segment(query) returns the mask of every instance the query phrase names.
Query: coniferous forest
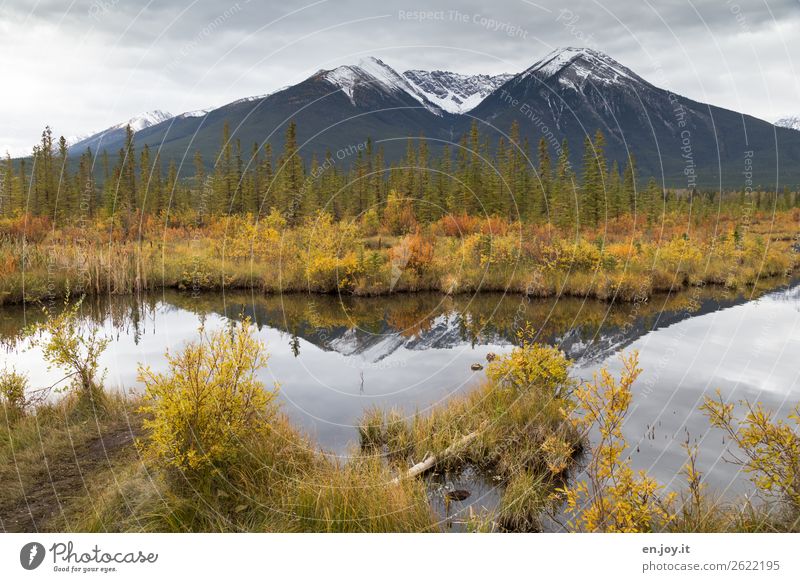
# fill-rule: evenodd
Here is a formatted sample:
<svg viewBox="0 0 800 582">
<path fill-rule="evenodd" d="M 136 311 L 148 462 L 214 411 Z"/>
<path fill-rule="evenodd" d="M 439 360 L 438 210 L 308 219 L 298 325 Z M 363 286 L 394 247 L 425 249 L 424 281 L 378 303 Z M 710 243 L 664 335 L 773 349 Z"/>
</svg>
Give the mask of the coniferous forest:
<svg viewBox="0 0 800 582">
<path fill-rule="evenodd" d="M 273 152 L 270 144 L 242 144 L 225 126 L 217 155 L 209 161 L 196 152 L 192 159 L 193 175 L 183 179 L 174 159 L 166 160 L 146 145 L 137 149 L 133 132 L 128 126 L 125 147 L 115 153 L 86 151 L 73 161 L 64 138 L 55 139 L 47 127 L 31 157 L 15 161 L 7 157 L 3 168 L 2 215 L 6 217 L 28 214 L 60 221 L 115 218 L 128 227 L 143 215 L 172 216 L 174 220 L 200 210 L 209 215 L 268 215 L 274 208 L 292 225 L 322 210 L 337 220 L 358 219 L 368 213 L 382 213 L 391 198 L 409 200 L 415 221 L 426 225 L 445 216 L 463 214 L 539 224 L 550 224 L 560 229 L 595 228 L 607 221 L 631 214 L 651 225 L 672 214 L 692 214 L 697 221 L 709 218 L 722 207 L 767 211 L 795 209 L 800 203 L 797 193 L 786 188 L 779 192 L 748 188 L 739 192 L 690 191 L 665 188 L 652 177 L 637 174 L 634 151 L 624 165 L 606 160 L 604 135 L 600 131 L 580 144 L 562 143 L 555 153 L 544 138 L 534 147 L 520 137 L 516 123 L 509 129 L 509 137 L 492 144 L 480 132 L 477 124 L 453 146 L 446 146 L 434 157 L 424 136 L 408 140 L 404 160 L 387 164 L 382 150 L 369 140 L 307 161 L 298 147 L 296 124 L 288 124 L 282 151 Z M 582 167 L 576 170 L 570 163 L 570 147 L 583 147 Z"/>
<path fill-rule="evenodd" d="M 298 145 L 296 124 L 288 123 L 283 148 L 275 153 L 269 144 L 244 146 L 225 127 L 213 161 L 193 155 L 193 174 L 184 178 L 174 159 L 164 160 L 147 146 L 136 148 L 134 132 L 127 126 L 125 144 L 116 154 L 85 152 L 74 161 L 62 136 L 56 144 L 48 127 L 30 158 L 5 161 L 2 184 L 2 256 L 7 267 L 0 294 L 2 303 L 53 297 L 70 289 L 96 294 L 120 294 L 167 287 L 197 291 L 245 287 L 268 293 L 300 290 L 373 296 L 398 291 L 513 291 L 536 297 L 567 293 L 634 302 L 658 292 L 711 283 L 737 288 L 790 270 L 792 234 L 800 201 L 796 192 L 671 190 L 637 174 L 634 154 L 623 166 L 605 159 L 603 133 L 584 139 L 582 167 L 571 166 L 568 142 L 561 143 L 556 156 L 544 139 L 532 150 L 513 124 L 506 139 L 491 144 L 476 125 L 454 145 L 434 157 L 424 136 L 408 140 L 404 159 L 390 164 L 370 140 L 305 161 Z M 453 256 L 461 260 L 459 272 L 452 271 Z"/>
</svg>

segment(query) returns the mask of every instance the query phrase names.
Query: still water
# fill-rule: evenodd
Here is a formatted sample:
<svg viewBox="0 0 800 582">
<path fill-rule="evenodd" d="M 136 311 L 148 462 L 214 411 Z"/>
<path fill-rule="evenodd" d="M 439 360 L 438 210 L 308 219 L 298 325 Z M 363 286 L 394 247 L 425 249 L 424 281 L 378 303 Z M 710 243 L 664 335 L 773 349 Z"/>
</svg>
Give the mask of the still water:
<svg viewBox="0 0 800 582">
<path fill-rule="evenodd" d="M 527 323 L 536 332 L 537 340 L 557 345 L 574 361 L 573 374 L 585 380 L 603 365 L 619 371 L 618 353 L 638 349 L 643 373 L 635 386 L 633 402 L 625 427 L 635 467 L 645 469 L 668 486 L 682 487 L 681 469 L 686 457 L 681 444 L 689 440 L 700 443 L 699 467 L 711 489 L 732 494 L 747 490 L 747 479 L 726 458 L 723 434 L 710 428 L 698 408 L 703 398 L 719 389 L 724 398 L 759 400 L 783 416 L 800 401 L 800 283 L 771 282 L 772 289 L 736 295 L 717 289 L 697 289 L 677 295 L 655 297 L 639 304 L 612 304 L 574 298 L 528 300 L 518 296 L 486 294 L 458 297 L 422 294 L 372 298 L 296 295 L 264 297 L 243 293 L 190 296 L 174 292 L 140 298 L 93 300 L 84 305 L 88 322 L 95 321 L 113 339 L 101 360 L 107 387 L 125 391 L 141 390 L 135 379 L 138 363 L 163 371 L 165 349 L 175 350 L 194 338 L 201 323 L 209 330 L 229 325 L 243 314 L 253 317 L 268 348 L 269 362 L 261 377 L 268 384 L 278 383 L 284 411 L 328 452 L 346 457 L 357 443 L 356 423 L 367 406 L 397 407 L 413 415 L 479 383 L 485 372 L 470 369 L 474 363 L 485 363 L 488 352 L 500 354 L 513 349 L 517 330 Z M 32 387 L 48 386 L 63 375 L 43 365 L 40 350 L 30 349 L 22 334 L 23 326 L 41 316 L 36 307 L 0 307 L 0 363 L 26 373 Z"/>
</svg>

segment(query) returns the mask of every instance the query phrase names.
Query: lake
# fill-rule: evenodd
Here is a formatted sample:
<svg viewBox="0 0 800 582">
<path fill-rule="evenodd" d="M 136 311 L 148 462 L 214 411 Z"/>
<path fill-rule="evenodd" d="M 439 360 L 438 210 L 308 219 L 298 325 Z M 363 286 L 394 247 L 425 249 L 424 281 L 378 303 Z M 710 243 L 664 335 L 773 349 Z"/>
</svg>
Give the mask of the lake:
<svg viewBox="0 0 800 582">
<path fill-rule="evenodd" d="M 486 294 L 453 297 L 433 294 L 402 294 L 379 298 L 298 294 L 267 297 L 244 293 L 224 293 L 193 296 L 172 291 L 150 296 L 88 300 L 84 305 L 86 321 L 100 324 L 112 340 L 100 363 L 107 371 L 105 385 L 110 389 L 137 391 L 136 370 L 138 362 L 159 371 L 165 368 L 164 350 L 176 350 L 195 337 L 201 323 L 211 330 L 229 325 L 243 314 L 257 322 L 260 338 L 266 342 L 270 359 L 261 377 L 269 385 L 279 382 L 284 411 L 331 455 L 347 456 L 357 445 L 357 421 L 369 406 L 397 407 L 409 414 L 422 413 L 451 396 L 474 387 L 484 378 L 484 372 L 471 370 L 473 363 L 485 364 L 488 352 L 500 354 L 513 349 L 519 328 L 528 323 L 539 341 L 559 346 L 574 362 L 573 375 L 586 380 L 603 365 L 619 371 L 618 353 L 638 349 L 643 372 L 635 386 L 632 406 L 625 427 L 635 468 L 645 469 L 669 487 L 683 487 L 681 468 L 686 458 L 682 445 L 687 439 L 700 444 L 699 467 L 711 489 L 727 494 L 742 493 L 750 487 L 738 467 L 726 461 L 723 433 L 711 429 L 698 408 L 703 398 L 719 389 L 725 398 L 759 400 L 782 416 L 800 401 L 800 283 L 772 281 L 755 291 L 737 294 L 717 288 L 697 288 L 680 294 L 657 296 L 645 302 L 615 304 L 576 298 L 528 299 L 514 295 Z M 1 363 L 27 373 L 32 387 L 47 386 L 64 375 L 45 367 L 39 349 L 30 349 L 22 334 L 22 327 L 42 316 L 37 306 L 0 307 Z M 484 484 L 472 502 L 491 504 L 496 494 Z"/>
</svg>

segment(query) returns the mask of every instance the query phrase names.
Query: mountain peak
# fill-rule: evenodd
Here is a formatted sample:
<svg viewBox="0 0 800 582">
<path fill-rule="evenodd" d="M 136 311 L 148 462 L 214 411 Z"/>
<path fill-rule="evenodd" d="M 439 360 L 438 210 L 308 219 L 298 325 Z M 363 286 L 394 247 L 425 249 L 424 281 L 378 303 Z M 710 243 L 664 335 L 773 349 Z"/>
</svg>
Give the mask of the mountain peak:
<svg viewBox="0 0 800 582">
<path fill-rule="evenodd" d="M 157 109 L 137 115 L 123 123 L 113 126 L 109 129 L 125 128 L 129 124 L 133 131 L 138 131 L 175 117 L 170 113 Z"/>
<path fill-rule="evenodd" d="M 456 114 L 464 113 L 474 108 L 486 97 L 514 76 L 509 74 L 489 75 L 484 74 L 468 75 L 439 70 L 430 71 L 420 70 L 408 70 L 403 73 L 404 77 L 419 91 L 435 104 L 446 111 Z"/>
<path fill-rule="evenodd" d="M 775 126 L 787 128 L 796 130 L 800 130 L 800 116 L 789 116 L 777 120 L 774 124 Z"/>
<path fill-rule="evenodd" d="M 133 117 L 125 121 L 109 127 L 104 130 L 84 135 L 71 137 L 67 139 L 70 150 L 74 152 L 83 150 L 88 147 L 97 148 L 103 143 L 111 139 L 116 135 L 121 133 L 123 136 L 126 126 L 130 125 L 132 130 L 136 132 L 170 119 L 174 117 L 171 113 L 156 109 Z"/>
<path fill-rule="evenodd" d="M 359 60 L 357 64 L 351 65 L 343 65 L 331 70 L 323 70 L 318 73 L 324 79 L 340 88 L 355 105 L 354 94 L 355 88 L 360 85 L 370 85 L 392 92 L 402 91 L 408 93 L 407 82 L 396 71 L 379 59 L 374 57 L 366 57 Z"/>
<path fill-rule="evenodd" d="M 606 85 L 613 84 L 620 84 L 626 81 L 631 81 L 642 84 L 644 80 L 632 71 L 601 51 L 584 47 L 557 48 L 522 73 L 522 77 L 534 76 L 543 81 L 558 79 L 562 84 L 574 86 L 582 83 L 589 78 L 592 82 Z"/>
<path fill-rule="evenodd" d="M 346 94 L 353 105 L 358 105 L 355 91 L 358 86 L 373 89 L 396 96 L 409 96 L 436 115 L 442 115 L 442 109 L 430 101 L 425 94 L 419 91 L 410 82 L 391 67 L 378 58 L 370 56 L 360 59 L 356 65 L 343 65 L 331 70 L 322 70 L 317 73 L 318 76 L 337 87 Z"/>
</svg>

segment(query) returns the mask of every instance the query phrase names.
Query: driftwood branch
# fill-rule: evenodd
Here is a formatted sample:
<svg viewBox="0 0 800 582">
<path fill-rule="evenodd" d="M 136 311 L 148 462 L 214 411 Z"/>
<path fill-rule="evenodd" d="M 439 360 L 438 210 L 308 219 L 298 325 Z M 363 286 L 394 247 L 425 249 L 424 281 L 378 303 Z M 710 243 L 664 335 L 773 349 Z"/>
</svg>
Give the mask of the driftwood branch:
<svg viewBox="0 0 800 582">
<path fill-rule="evenodd" d="M 403 474 L 393 479 L 392 483 L 398 483 L 403 479 L 408 479 L 413 478 L 429 470 L 444 460 L 455 454 L 469 444 L 478 437 L 488 424 L 488 421 L 484 421 L 479 428 L 457 440 L 448 447 L 439 455 L 429 455 L 422 461 L 416 464 Z"/>
</svg>

